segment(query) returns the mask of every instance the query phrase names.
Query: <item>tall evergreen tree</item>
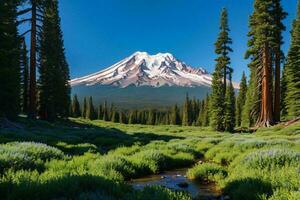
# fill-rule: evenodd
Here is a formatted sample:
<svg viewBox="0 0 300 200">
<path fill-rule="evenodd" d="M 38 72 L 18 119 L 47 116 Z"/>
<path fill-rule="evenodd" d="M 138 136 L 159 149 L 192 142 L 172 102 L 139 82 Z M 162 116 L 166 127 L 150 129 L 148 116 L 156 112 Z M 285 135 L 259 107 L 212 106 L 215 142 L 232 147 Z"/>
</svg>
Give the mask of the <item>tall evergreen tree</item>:
<svg viewBox="0 0 300 200">
<path fill-rule="evenodd" d="M 286 119 L 287 115 L 287 108 L 285 98 L 286 100 L 287 86 L 287 80 L 285 66 L 284 66 L 282 75 L 281 84 L 281 91 L 280 89 L 281 95 L 280 94 L 281 98 L 281 104 L 280 102 L 281 110 L 281 117 L 284 121 Z"/>
<path fill-rule="evenodd" d="M 126 115 L 123 111 L 119 111 L 119 118 L 120 116 L 119 121 L 120 123 L 127 124 L 127 119 Z"/>
<path fill-rule="evenodd" d="M 280 49 L 281 41 L 281 31 L 285 29 L 281 22 L 281 21 L 286 16 L 282 9 L 279 0 L 255 0 L 254 5 L 254 11 L 250 19 L 250 30 L 249 34 L 250 38 L 248 43 L 249 45 L 249 49 L 246 55 L 246 58 L 251 58 L 251 74 L 250 81 L 256 81 L 249 84 L 249 91 L 257 90 L 259 94 L 254 96 L 252 103 L 253 105 L 259 102 L 261 108 L 257 109 L 259 114 L 256 126 L 270 126 L 276 122 L 276 115 L 278 115 L 278 106 L 280 99 L 279 88 L 275 89 L 276 102 L 274 107 L 273 105 L 274 101 L 273 94 L 274 91 L 273 86 L 273 65 L 275 62 L 275 78 L 276 86 L 280 87 L 280 71 L 281 53 Z M 249 106 L 246 110 L 251 110 Z M 277 113 L 273 114 L 275 109 Z M 249 102 L 246 101 L 247 107 Z M 250 92 L 248 96 L 251 98 Z M 258 101 L 256 99 L 258 96 Z"/>
<path fill-rule="evenodd" d="M 72 102 L 71 109 L 72 107 L 72 117 L 73 117 L 77 118 L 81 116 L 81 111 L 80 106 L 77 96 L 78 95 L 74 95 Z"/>
<path fill-rule="evenodd" d="M 115 108 L 112 113 L 112 116 L 111 121 L 115 123 L 118 123 L 120 119 L 119 113 Z"/>
<path fill-rule="evenodd" d="M 150 125 L 155 125 L 155 123 L 156 115 L 155 110 L 151 109 L 151 111 L 150 109 L 148 113 L 148 117 L 147 124 Z"/>
<path fill-rule="evenodd" d="M 180 123 L 180 119 L 179 110 L 177 104 L 172 108 L 171 117 L 171 124 L 175 125 L 179 125 Z"/>
<path fill-rule="evenodd" d="M 105 121 L 109 121 L 109 114 L 108 110 L 107 101 L 104 102 L 103 111 L 103 120 Z"/>
<path fill-rule="evenodd" d="M 18 0 L 11 0 L 9 1 L 0 1 L 0 117 L 6 117 L 10 119 L 16 118 L 19 112 L 20 94 L 20 41 L 17 29 L 17 12 Z"/>
<path fill-rule="evenodd" d="M 224 114 L 224 127 L 225 131 L 232 132 L 234 131 L 235 123 L 235 93 L 234 88 L 232 82 L 232 70 L 230 70 L 229 73 L 229 83 L 227 87 L 226 88 L 225 102 L 224 107 L 225 105 Z"/>
<path fill-rule="evenodd" d="M 187 93 L 186 98 L 183 106 L 182 115 L 182 124 L 183 126 L 187 126 L 191 125 L 191 103 L 188 95 Z"/>
<path fill-rule="evenodd" d="M 282 39 L 281 32 L 286 29 L 282 22 L 286 15 L 282 8 L 280 0 L 255 0 L 254 5 L 254 10 L 250 21 L 251 33 L 249 43 L 251 46 L 250 50 L 248 54 L 251 56 L 253 61 L 257 61 L 252 66 L 255 71 L 255 77 L 259 90 L 259 98 L 260 106 L 258 119 L 255 126 L 270 126 L 280 120 L 280 67 L 282 59 L 282 53 L 280 48 L 282 43 Z M 273 66 L 275 63 L 275 90 L 273 87 Z M 272 97 L 274 92 L 274 98 Z"/>
<path fill-rule="evenodd" d="M 249 25 L 250 30 L 248 34 L 249 39 L 248 42 L 248 50 L 247 50 L 245 55 L 245 59 L 250 59 L 250 64 L 249 62 L 248 66 L 250 70 L 250 78 L 247 91 L 246 97 L 246 101 L 244 106 L 242 112 L 241 126 L 246 127 L 253 126 L 256 122 L 258 118 L 260 110 L 261 89 L 261 85 L 259 83 L 259 79 L 257 67 L 260 63 L 260 59 L 259 61 L 260 55 L 259 50 L 255 45 L 256 36 L 255 35 L 255 28 L 256 24 L 254 15 L 250 16 Z"/>
<path fill-rule="evenodd" d="M 216 60 L 217 63 L 215 68 L 215 72 L 213 73 L 212 88 L 211 103 L 210 108 L 211 116 L 210 123 L 213 128 L 218 131 L 224 131 L 224 103 L 226 90 L 227 80 L 227 76 L 230 63 L 229 53 L 233 51 L 230 46 L 232 44 L 232 40 L 229 36 L 229 32 L 230 30 L 228 24 L 228 14 L 226 9 L 222 9 L 221 19 L 220 32 L 216 43 L 215 44 L 215 51 L 218 56 Z"/>
<path fill-rule="evenodd" d="M 91 96 L 90 95 L 89 100 L 87 106 L 86 114 L 86 118 L 91 120 L 95 120 L 97 116 L 96 117 L 96 112 L 93 104 L 93 100 Z"/>
<path fill-rule="evenodd" d="M 283 9 L 281 4 L 281 0 L 273 0 L 273 22 L 275 26 L 274 31 L 273 52 L 275 59 L 275 77 L 274 98 L 274 118 L 275 122 L 280 122 L 280 111 L 281 93 L 280 89 L 281 83 L 280 84 L 281 76 L 281 64 L 283 59 L 283 53 L 281 49 L 281 45 L 283 44 L 282 30 L 283 31 L 287 30 L 282 21 L 286 18 L 287 14 Z"/>
<path fill-rule="evenodd" d="M 21 111 L 26 114 L 28 113 L 29 87 L 29 70 L 27 52 L 28 54 L 26 45 L 25 40 L 26 39 L 22 38 L 21 47 L 21 56 L 20 60 L 21 68 L 21 106 Z"/>
<path fill-rule="evenodd" d="M 24 32 L 23 35 L 24 35 L 30 32 L 31 33 L 30 40 L 30 62 L 29 87 L 29 98 L 28 117 L 34 119 L 36 118 L 37 104 L 37 94 L 36 79 L 37 57 L 37 50 L 38 45 L 37 38 L 39 31 L 38 27 L 40 26 L 39 24 L 43 21 L 44 15 L 43 16 L 44 5 L 45 1 L 50 1 L 48 0 L 21 0 L 21 2 L 27 5 L 24 10 L 20 10 L 18 13 L 19 17 L 20 15 L 21 20 L 18 21 L 18 24 L 22 24 L 28 22 L 30 22 L 30 28 L 29 30 Z M 28 18 L 28 15 L 32 17 Z M 69 106 L 67 105 L 68 106 L 67 111 L 69 108 Z"/>
<path fill-rule="evenodd" d="M 285 71 L 284 73 L 286 76 L 286 86 L 285 103 L 287 111 L 287 119 L 293 119 L 300 116 L 300 2 L 298 2 L 298 9 L 297 16 L 293 23 L 293 27 L 291 35 L 292 36 L 290 48 L 288 53 L 287 60 L 285 67 Z"/>
<path fill-rule="evenodd" d="M 97 119 L 102 120 L 103 120 L 103 106 L 100 104 L 98 107 L 98 108 L 97 115 L 98 113 Z"/>
<path fill-rule="evenodd" d="M 62 32 L 60 26 L 60 19 L 58 11 L 58 4 L 57 0 L 47 0 L 44 4 L 44 16 L 42 29 L 40 43 L 40 65 L 39 70 L 40 74 L 39 85 L 39 112 L 41 119 L 52 120 L 58 117 L 62 117 L 63 118 L 68 117 L 68 110 L 70 102 L 69 68 L 66 60 L 65 53 L 62 36 Z"/>
<path fill-rule="evenodd" d="M 242 116 L 242 111 L 246 101 L 247 87 L 247 79 L 245 74 L 244 71 L 240 82 L 239 89 L 239 91 L 236 103 L 236 126 L 241 126 Z"/>
<path fill-rule="evenodd" d="M 82 109 L 82 118 L 86 118 L 87 108 L 87 101 L 85 96 L 84 99 Z"/>
</svg>

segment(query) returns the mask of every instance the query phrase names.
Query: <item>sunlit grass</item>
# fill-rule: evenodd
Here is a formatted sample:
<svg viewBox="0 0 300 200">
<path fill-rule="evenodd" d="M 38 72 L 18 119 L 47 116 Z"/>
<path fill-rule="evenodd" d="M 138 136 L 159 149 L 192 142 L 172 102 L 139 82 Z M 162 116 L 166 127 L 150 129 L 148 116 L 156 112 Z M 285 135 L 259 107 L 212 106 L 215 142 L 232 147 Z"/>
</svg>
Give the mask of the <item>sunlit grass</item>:
<svg viewBox="0 0 300 200">
<path fill-rule="evenodd" d="M 73 118 L 71 122 L 59 122 L 55 124 L 44 122 L 37 122 L 23 121 L 24 129 L 15 131 L 9 130 L 0 130 L 0 193 L 4 199 L 52 199 L 57 198 L 78 199 L 142 199 L 146 197 L 160 199 L 190 199 L 187 195 L 170 191 L 159 187 L 146 188 L 142 191 L 136 191 L 130 186 L 126 184 L 126 180 L 156 173 L 166 170 L 184 167 L 190 167 L 187 176 L 200 182 L 207 181 L 214 182 L 227 194 L 233 199 L 268 199 L 272 200 L 283 199 L 298 199 L 300 182 L 300 131 L 300 123 L 287 127 L 280 126 L 268 129 L 263 129 L 254 134 L 235 134 L 214 132 L 209 128 L 170 126 L 127 125 L 100 121 L 90 121 Z M 204 164 L 196 164 L 199 159 L 205 160 Z"/>
</svg>

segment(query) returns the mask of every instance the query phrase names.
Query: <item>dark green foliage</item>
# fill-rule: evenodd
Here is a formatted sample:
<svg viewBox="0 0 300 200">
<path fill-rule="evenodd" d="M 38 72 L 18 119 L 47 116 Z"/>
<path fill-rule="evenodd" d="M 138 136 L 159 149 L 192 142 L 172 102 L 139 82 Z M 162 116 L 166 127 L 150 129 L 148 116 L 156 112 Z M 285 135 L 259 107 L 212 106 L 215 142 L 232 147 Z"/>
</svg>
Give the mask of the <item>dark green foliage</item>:
<svg viewBox="0 0 300 200">
<path fill-rule="evenodd" d="M 227 77 L 228 71 L 230 72 L 231 68 L 229 68 L 230 62 L 229 54 L 232 50 L 229 45 L 233 43 L 229 36 L 228 17 L 227 10 L 223 8 L 221 18 L 220 32 L 216 43 L 215 44 L 215 51 L 218 56 L 216 60 L 216 64 L 215 71 L 213 74 L 211 99 L 210 106 L 210 124 L 214 130 L 223 131 L 225 130 L 224 123 L 224 115 L 225 103 L 224 105 L 227 82 Z M 228 110 L 230 106 L 229 105 Z"/>
<path fill-rule="evenodd" d="M 236 103 L 236 126 L 241 126 L 242 116 L 243 107 L 244 107 L 246 101 L 247 87 L 247 81 L 245 73 L 243 72 L 242 78 L 239 87 L 239 91 Z"/>
<path fill-rule="evenodd" d="M 83 105 L 82 108 L 83 106 L 82 112 L 82 116 L 81 114 L 82 118 L 86 118 L 87 106 L 87 102 L 86 97 L 84 97 L 83 104 Z"/>
<path fill-rule="evenodd" d="M 191 102 L 187 93 L 186 98 L 186 99 L 184 103 L 182 116 L 182 124 L 183 126 L 187 126 L 191 125 Z"/>
<path fill-rule="evenodd" d="M 41 119 L 52 120 L 58 117 L 62 117 L 63 118 L 68 116 L 68 111 L 70 103 L 69 69 L 66 59 L 62 36 L 62 32 L 60 26 L 60 19 L 58 11 L 58 4 L 57 0 L 52 1 L 44 1 L 44 18 L 40 38 L 40 65 L 39 70 L 40 74 L 39 83 L 39 112 Z"/>
<path fill-rule="evenodd" d="M 104 103 L 103 110 L 103 120 L 105 121 L 109 121 L 109 115 L 108 108 L 106 100 Z"/>
<path fill-rule="evenodd" d="M 72 117 L 73 117 L 77 118 L 81 116 L 81 112 L 80 105 L 78 100 L 77 95 L 74 95 L 72 102 L 71 108 L 72 112 Z"/>
<path fill-rule="evenodd" d="M 206 99 L 202 100 L 201 105 L 201 107 L 198 118 L 198 125 L 206 127 L 209 126 L 210 122 L 209 124 L 209 117 L 210 119 L 209 114 L 210 97 L 211 96 L 207 95 Z"/>
<path fill-rule="evenodd" d="M 2 1 L 0 3 L 0 117 L 6 117 L 12 119 L 16 118 L 19 112 L 20 92 L 20 39 L 18 35 L 16 17 L 17 19 L 17 12 L 18 0 Z"/>
<path fill-rule="evenodd" d="M 280 103 L 281 111 L 281 118 L 284 120 L 286 118 L 287 114 L 287 108 L 285 98 L 286 100 L 287 86 L 287 80 L 285 67 L 284 65 L 283 72 L 281 82 L 281 105 Z"/>
<path fill-rule="evenodd" d="M 151 111 L 150 109 L 148 113 L 148 117 L 147 124 L 150 125 L 155 125 L 156 114 L 155 110 L 151 109 Z"/>
<path fill-rule="evenodd" d="M 118 111 L 114 109 L 112 115 L 111 121 L 117 123 L 118 123 L 120 119 L 119 112 Z"/>
<path fill-rule="evenodd" d="M 97 116 L 93 103 L 93 101 L 92 97 L 89 97 L 89 100 L 87 105 L 86 116 L 87 119 L 94 120 L 98 117 Z"/>
<path fill-rule="evenodd" d="M 286 15 L 282 8 L 280 0 L 256 0 L 254 3 L 254 11 L 250 18 L 250 30 L 248 34 L 249 38 L 248 43 L 249 48 L 246 54 L 246 59 L 250 58 L 251 60 L 249 66 L 251 74 L 247 98 L 242 116 L 242 126 L 252 126 L 256 123 L 257 126 L 269 126 L 280 119 L 279 111 L 280 97 L 280 65 L 282 61 L 282 53 L 280 48 L 282 43 L 282 39 L 281 32 L 286 29 L 282 22 Z M 275 80 L 275 86 L 274 88 L 273 80 Z M 275 77 L 273 74 L 275 71 Z"/>
<path fill-rule="evenodd" d="M 292 38 L 290 48 L 288 54 L 284 72 L 286 84 L 285 102 L 284 103 L 286 107 L 287 113 L 286 118 L 288 119 L 292 119 L 296 117 L 300 116 L 300 44 L 300 2 L 298 3 L 298 7 L 297 18 L 294 20 L 293 25 L 293 29 L 291 34 Z"/>
<path fill-rule="evenodd" d="M 171 124 L 175 125 L 179 125 L 180 123 L 180 119 L 179 110 L 176 104 L 172 109 L 171 116 Z"/>
<path fill-rule="evenodd" d="M 253 68 L 251 64 L 249 64 L 250 70 L 251 71 L 249 84 L 247 89 L 246 98 L 245 104 L 242 111 L 241 124 L 242 127 L 249 127 L 254 125 L 258 118 L 259 112 L 260 100 L 259 102 L 260 94 L 258 88 L 260 88 L 257 81 L 255 69 Z M 251 61 L 254 63 L 257 61 Z"/>
<path fill-rule="evenodd" d="M 234 131 L 235 123 L 235 92 L 232 83 L 231 78 L 231 74 L 228 76 L 230 76 L 229 83 L 226 88 L 225 102 L 224 107 L 225 105 L 224 114 L 224 127 L 225 131 L 232 132 Z"/>
<path fill-rule="evenodd" d="M 102 120 L 103 120 L 103 106 L 100 104 L 98 107 L 97 115 L 98 113 L 97 117 L 98 115 L 97 119 Z"/>
<path fill-rule="evenodd" d="M 127 124 L 128 123 L 127 118 L 125 113 L 121 111 L 119 111 L 119 115 L 120 119 L 119 120 L 120 123 Z"/>
</svg>

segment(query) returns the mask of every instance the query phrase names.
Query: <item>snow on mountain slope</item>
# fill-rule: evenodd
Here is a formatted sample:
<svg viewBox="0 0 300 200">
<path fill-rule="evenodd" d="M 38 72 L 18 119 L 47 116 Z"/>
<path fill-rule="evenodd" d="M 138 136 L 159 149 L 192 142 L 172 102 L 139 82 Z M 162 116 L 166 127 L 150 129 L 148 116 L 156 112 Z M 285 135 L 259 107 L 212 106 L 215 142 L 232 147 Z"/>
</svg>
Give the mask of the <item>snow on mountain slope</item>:
<svg viewBox="0 0 300 200">
<path fill-rule="evenodd" d="M 197 69 L 187 65 L 185 63 L 178 60 L 170 53 L 159 53 L 155 55 L 150 55 L 145 52 L 137 52 L 132 55 L 106 69 L 90 75 L 71 80 L 71 86 L 86 85 L 86 86 L 99 85 L 110 85 L 124 88 L 130 85 L 141 86 L 148 86 L 159 87 L 167 85 L 170 86 L 181 86 L 185 87 L 204 86 L 211 86 L 212 76 L 203 69 L 201 68 Z"/>
</svg>

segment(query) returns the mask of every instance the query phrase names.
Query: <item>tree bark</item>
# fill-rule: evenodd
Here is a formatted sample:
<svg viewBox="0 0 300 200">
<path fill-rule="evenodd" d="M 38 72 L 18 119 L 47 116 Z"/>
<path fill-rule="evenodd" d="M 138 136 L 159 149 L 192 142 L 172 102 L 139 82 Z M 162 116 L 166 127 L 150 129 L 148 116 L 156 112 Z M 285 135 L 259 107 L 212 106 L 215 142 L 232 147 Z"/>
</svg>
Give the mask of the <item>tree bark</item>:
<svg viewBox="0 0 300 200">
<path fill-rule="evenodd" d="M 36 117 L 36 11 L 36 5 L 37 7 L 35 0 L 33 0 L 32 3 L 32 10 L 31 29 L 31 39 L 30 58 L 30 77 L 29 96 L 29 110 L 28 117 L 32 119 L 35 119 Z"/>
<path fill-rule="evenodd" d="M 260 116 L 258 120 L 256 125 L 259 127 L 268 127 L 272 125 L 273 125 L 273 115 L 272 96 L 273 98 L 271 87 L 270 80 L 271 82 L 271 75 L 272 75 L 271 71 L 270 52 L 269 46 L 267 42 L 263 48 L 263 55 L 262 60 L 263 58 L 262 86 L 261 105 Z"/>
</svg>

